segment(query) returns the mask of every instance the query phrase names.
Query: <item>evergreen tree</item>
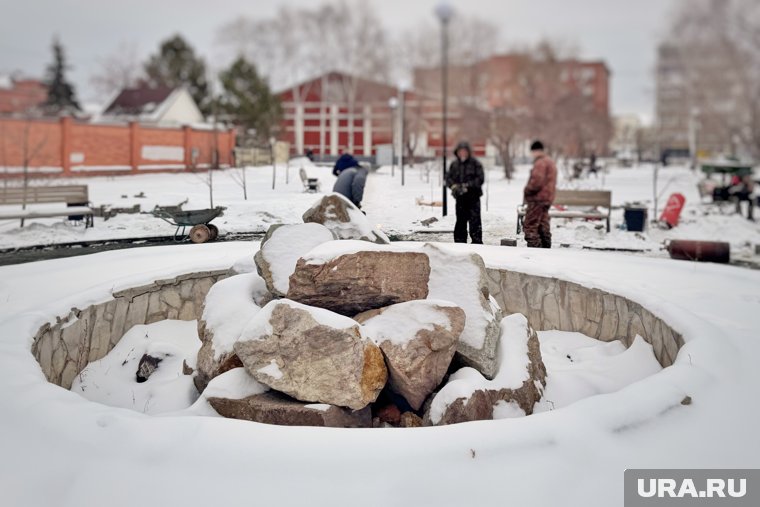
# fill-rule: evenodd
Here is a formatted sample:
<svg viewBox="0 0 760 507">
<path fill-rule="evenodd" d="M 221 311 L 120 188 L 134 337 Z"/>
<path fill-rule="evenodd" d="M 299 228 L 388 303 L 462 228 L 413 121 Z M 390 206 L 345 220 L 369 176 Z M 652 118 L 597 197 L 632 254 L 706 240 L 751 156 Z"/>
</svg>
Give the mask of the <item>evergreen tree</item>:
<svg viewBox="0 0 760 507">
<path fill-rule="evenodd" d="M 79 111 L 81 109 L 75 95 L 74 87 L 66 80 L 65 73 L 69 68 L 66 61 L 63 47 L 59 40 L 54 39 L 52 48 L 53 50 L 53 62 L 46 68 L 46 77 L 45 82 L 48 89 L 48 96 L 44 105 L 45 109 L 55 114 L 59 114 L 63 112 Z"/>
<path fill-rule="evenodd" d="M 204 115 L 210 114 L 210 103 L 205 61 L 196 55 L 192 47 L 178 34 L 161 44 L 158 54 L 152 55 L 144 66 L 148 83 L 154 86 L 165 86 L 174 88 L 181 86 L 186 87 Z"/>
<path fill-rule="evenodd" d="M 248 62 L 242 57 L 238 57 L 227 70 L 222 71 L 219 76 L 223 91 L 219 101 L 219 109 L 235 123 L 255 132 L 255 138 L 261 141 L 267 140 L 275 131 L 282 115 L 281 105 L 277 97 L 273 95 L 266 80 L 259 75 L 254 64 Z"/>
</svg>

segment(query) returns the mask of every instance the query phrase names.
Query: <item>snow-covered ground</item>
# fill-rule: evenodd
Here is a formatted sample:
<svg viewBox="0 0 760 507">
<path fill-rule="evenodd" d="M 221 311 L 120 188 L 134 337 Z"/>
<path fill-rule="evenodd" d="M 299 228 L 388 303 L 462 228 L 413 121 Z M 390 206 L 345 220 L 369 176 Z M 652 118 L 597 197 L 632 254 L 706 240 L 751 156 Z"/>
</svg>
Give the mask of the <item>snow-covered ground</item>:
<svg viewBox="0 0 760 507">
<path fill-rule="evenodd" d="M 760 468 L 757 391 L 760 384 L 760 291 L 760 272 L 731 267 L 567 249 L 544 251 L 486 246 L 453 245 L 454 250 L 479 252 L 489 266 L 561 278 L 623 295 L 645 306 L 683 335 L 686 342 L 673 365 L 614 392 L 589 397 L 567 406 L 529 416 L 432 428 L 358 430 L 282 427 L 212 417 L 144 414 L 92 402 L 47 382 L 30 352 L 31 338 L 40 325 L 72 308 L 108 300 L 112 291 L 185 272 L 228 267 L 240 258 L 253 256 L 258 242 L 231 242 L 214 244 L 170 246 L 118 251 L 0 268 L 0 451 L 0 498 L 5 506 L 135 505 L 147 500 L 154 505 L 389 505 L 439 505 L 620 506 L 625 468 Z M 564 385 L 582 384 L 588 379 L 568 377 Z M 693 399 L 690 405 L 680 404 L 686 395 Z"/>
<path fill-rule="evenodd" d="M 754 223 L 734 213 L 731 205 L 721 206 L 701 203 L 696 186 L 701 176 L 683 167 L 668 167 L 660 170 L 658 179 L 659 211 L 663 208 L 669 195 L 675 191 L 684 194 L 686 201 L 681 224 L 671 231 L 651 227 L 644 233 L 627 232 L 618 228 L 623 222 L 623 209 L 615 209 L 612 214 L 613 230 L 607 234 L 601 223 L 553 219 L 554 246 L 626 249 L 652 256 L 668 256 L 662 247 L 666 238 L 730 241 L 734 258 L 752 258 L 755 244 L 760 244 L 760 214 Z M 244 201 L 239 168 L 216 172 L 213 176 L 214 206 L 227 206 L 226 214 L 214 221 L 222 233 L 265 232 L 272 223 L 301 223 L 301 215 L 321 194 L 304 193 L 298 171 L 303 166 L 309 175 L 320 179 L 323 191 L 330 191 L 334 182 L 330 168 L 313 166 L 307 159 L 293 159 L 288 166 L 279 165 L 276 172 L 276 189 L 272 189 L 272 166 L 246 169 L 248 198 Z M 449 196 L 449 217 L 441 218 L 441 208 L 416 204 L 418 199 L 428 203 L 441 200 L 440 171 L 435 164 L 430 172 L 421 164 L 406 170 L 405 185 L 401 186 L 401 175 L 397 167 L 393 178 L 389 167 L 383 167 L 371 174 L 368 180 L 363 207 L 371 222 L 395 237 L 405 237 L 415 233 L 440 231 L 442 235 L 430 235 L 432 239 L 451 241 L 454 222 L 454 200 Z M 129 207 L 138 204 L 147 212 L 157 205 L 176 205 L 186 201 L 185 209 L 208 208 L 210 203 L 206 174 L 180 173 L 56 180 L 55 184 L 80 183 L 89 185 L 90 197 L 95 206 Z M 162 236 L 173 234 L 175 228 L 150 214 L 132 215 L 123 214 L 105 221 L 97 218 L 93 229 L 67 224 L 59 218 L 34 220 L 21 229 L 17 220 L 0 222 L 0 249 L 34 245 L 120 238 Z M 522 200 L 522 191 L 529 172 L 529 166 L 519 166 L 514 181 L 506 181 L 500 169 L 489 170 L 482 203 L 484 236 L 486 244 L 499 244 L 499 239 L 515 237 L 516 207 Z M 621 206 L 627 202 L 639 201 L 648 204 L 650 220 L 654 215 L 653 166 L 643 165 L 636 168 L 612 168 L 595 178 L 570 181 L 560 178 L 559 188 L 612 190 L 613 206 Z M 428 228 L 419 222 L 432 217 L 440 219 Z"/>
</svg>

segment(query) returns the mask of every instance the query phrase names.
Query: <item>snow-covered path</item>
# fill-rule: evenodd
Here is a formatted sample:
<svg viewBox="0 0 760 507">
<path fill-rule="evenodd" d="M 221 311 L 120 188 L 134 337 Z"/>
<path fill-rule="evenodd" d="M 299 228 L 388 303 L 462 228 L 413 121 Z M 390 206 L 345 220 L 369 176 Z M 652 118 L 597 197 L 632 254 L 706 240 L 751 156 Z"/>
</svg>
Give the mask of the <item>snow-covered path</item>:
<svg viewBox="0 0 760 507">
<path fill-rule="evenodd" d="M 29 350 L 31 336 L 43 321 L 70 308 L 108 299 L 111 290 L 189 271 L 227 267 L 240 257 L 251 257 L 257 245 L 248 242 L 135 249 L 0 268 L 0 404 L 3 414 L 0 418 L 0 497 L 4 506 L 135 505 L 148 499 L 154 505 L 389 505 L 537 505 L 606 506 L 622 504 L 623 471 L 627 468 L 760 468 L 757 393 L 760 382 L 760 273 L 729 267 L 560 249 L 547 251 L 492 247 L 474 248 L 491 266 L 562 278 L 616 292 L 643 304 L 685 335 L 686 343 L 674 366 L 615 393 L 588 398 L 569 407 L 522 418 L 409 430 L 354 430 L 280 427 L 208 417 L 153 417 L 91 403 L 46 381 Z M 679 404 L 686 394 L 694 400 L 688 407 Z"/>
</svg>

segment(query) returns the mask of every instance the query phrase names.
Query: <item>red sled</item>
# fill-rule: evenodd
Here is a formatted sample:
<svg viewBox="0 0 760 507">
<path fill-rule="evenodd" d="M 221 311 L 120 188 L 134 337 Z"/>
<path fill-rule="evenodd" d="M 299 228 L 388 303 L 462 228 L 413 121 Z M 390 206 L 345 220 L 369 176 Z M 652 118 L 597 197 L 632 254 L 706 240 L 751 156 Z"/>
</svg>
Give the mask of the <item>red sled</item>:
<svg viewBox="0 0 760 507">
<path fill-rule="evenodd" d="M 680 215 L 686 199 L 682 193 L 675 193 L 670 195 L 666 205 L 659 219 L 660 222 L 665 224 L 670 228 L 677 226 L 679 221 Z"/>
</svg>

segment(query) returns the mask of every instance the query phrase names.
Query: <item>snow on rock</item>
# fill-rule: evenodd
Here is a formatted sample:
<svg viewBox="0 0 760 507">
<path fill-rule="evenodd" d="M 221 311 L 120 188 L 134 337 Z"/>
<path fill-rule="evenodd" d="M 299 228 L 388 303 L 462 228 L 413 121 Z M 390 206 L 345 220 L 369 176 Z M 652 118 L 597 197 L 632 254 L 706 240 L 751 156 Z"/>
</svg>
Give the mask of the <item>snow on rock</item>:
<svg viewBox="0 0 760 507">
<path fill-rule="evenodd" d="M 429 262 L 427 256 L 418 252 L 405 252 L 363 250 L 353 253 L 342 255 L 322 264 L 318 264 L 305 258 L 299 259 L 295 271 L 291 277 L 288 298 L 306 304 L 328 309 L 343 315 L 352 316 L 364 311 L 375 309 L 406 301 L 426 298 L 428 294 Z M 332 248 L 343 241 L 336 241 L 322 246 Z"/>
<path fill-rule="evenodd" d="M 534 405 L 540 400 L 546 381 L 546 370 L 543 363 L 537 334 L 528 324 L 526 318 L 520 314 L 514 314 L 503 319 L 501 323 L 499 366 L 497 375 L 492 380 L 488 380 L 475 369 L 468 367 L 463 368 L 451 375 L 447 384 L 435 395 L 425 416 L 425 422 L 435 425 L 443 425 L 478 420 L 493 419 L 496 415 L 514 417 L 516 410 L 505 405 L 513 402 L 526 414 L 532 414 Z M 495 416 L 493 408 L 498 405 Z"/>
<path fill-rule="evenodd" d="M 466 315 L 465 327 L 457 346 L 457 352 L 464 364 L 475 368 L 488 378 L 494 378 L 498 369 L 497 349 L 499 336 L 499 322 L 502 313 L 495 301 L 490 297 L 484 261 L 478 254 L 453 252 L 442 247 L 427 243 L 421 249 L 428 256 L 431 270 L 430 274 L 428 298 L 450 301 L 462 308 Z"/>
<path fill-rule="evenodd" d="M 209 403 L 218 414 L 225 417 L 276 425 L 287 426 L 308 426 L 350 428 L 354 427 L 367 428 L 372 426 L 371 410 L 369 406 L 356 411 L 336 406 L 324 404 L 306 404 L 288 397 L 280 393 L 271 391 L 266 393 L 253 395 L 242 399 L 209 398 Z"/>
<path fill-rule="evenodd" d="M 255 380 L 243 367 L 238 367 L 221 374 L 211 380 L 202 394 L 202 398 L 222 398 L 234 400 L 241 399 L 266 392 L 269 388 Z"/>
<path fill-rule="evenodd" d="M 605 343 L 578 333 L 551 331 L 540 331 L 541 353 L 547 368 L 550 372 L 543 398 L 535 408 L 535 412 L 554 410 L 571 404 L 581 399 L 600 394 L 615 392 L 628 385 L 658 373 L 662 368 L 655 356 L 651 345 L 644 341 L 640 336 L 636 336 L 631 346 L 627 348 L 619 341 Z"/>
<path fill-rule="evenodd" d="M 156 414 L 189 408 L 198 396 L 191 377 L 183 374 L 182 362 L 195 356 L 200 346 L 195 321 L 184 321 L 166 320 L 147 325 L 138 325 L 131 328 L 105 357 L 89 364 L 74 379 L 71 390 L 92 401 L 111 406 L 125 408 L 149 414 Z M 147 356 L 158 360 L 151 373 L 142 382 L 137 378 L 141 360 Z"/>
<path fill-rule="evenodd" d="M 432 300 L 421 300 L 402 303 L 360 314 L 354 318 L 362 324 L 362 334 L 378 345 L 384 354 L 389 372 L 389 385 L 393 391 L 404 397 L 411 407 L 418 411 L 427 397 L 440 383 L 447 371 L 455 352 L 458 339 L 465 325 L 465 315 L 463 310 L 452 303 Z"/>
<path fill-rule="evenodd" d="M 382 244 L 390 243 L 388 237 L 380 230 L 372 227 L 365 215 L 350 201 L 340 194 L 333 193 L 323 197 L 303 214 L 303 222 L 321 224 L 328 228 L 340 239 L 351 239 L 367 241 Z"/>
<path fill-rule="evenodd" d="M 288 300 L 274 300 L 263 308 L 248 324 L 234 347 L 234 351 L 250 374 L 261 383 L 304 402 L 318 402 L 360 410 L 375 400 L 386 383 L 387 372 L 380 349 L 368 339 L 364 338 L 356 321 L 324 309 L 311 307 Z"/>
<path fill-rule="evenodd" d="M 272 225 L 263 239 L 259 250 L 254 257 L 258 273 L 263 277 L 270 292 L 277 296 L 285 296 L 288 291 L 290 275 L 294 272 L 298 259 L 304 254 L 321 244 L 335 239 L 332 232 L 323 225 L 316 223 L 307 223 L 303 224 L 286 225 L 280 224 Z"/>
<path fill-rule="evenodd" d="M 224 372 L 243 365 L 235 355 L 233 349 L 233 344 L 240 336 L 246 325 L 260 310 L 259 302 L 265 301 L 269 296 L 264 280 L 256 273 L 248 273 L 232 276 L 222 280 L 213 285 L 206 296 L 202 318 L 198 323 L 198 333 L 201 338 L 202 344 L 197 357 L 197 374 L 194 380 L 199 391 L 203 390 L 211 379 Z"/>
</svg>

